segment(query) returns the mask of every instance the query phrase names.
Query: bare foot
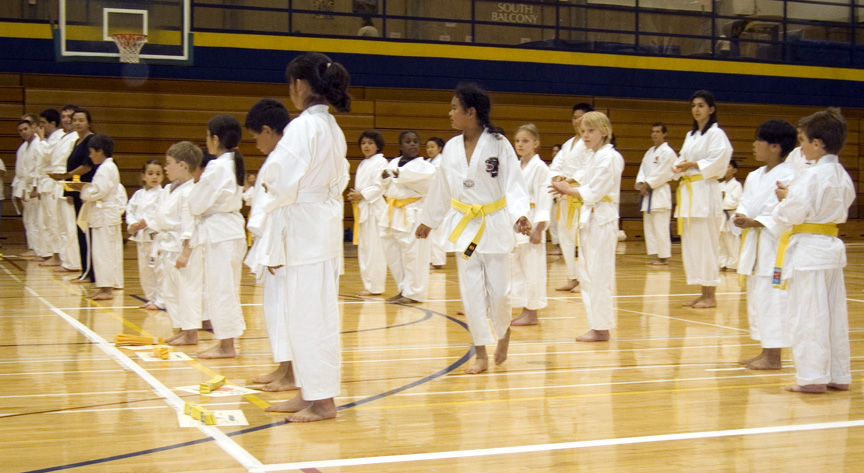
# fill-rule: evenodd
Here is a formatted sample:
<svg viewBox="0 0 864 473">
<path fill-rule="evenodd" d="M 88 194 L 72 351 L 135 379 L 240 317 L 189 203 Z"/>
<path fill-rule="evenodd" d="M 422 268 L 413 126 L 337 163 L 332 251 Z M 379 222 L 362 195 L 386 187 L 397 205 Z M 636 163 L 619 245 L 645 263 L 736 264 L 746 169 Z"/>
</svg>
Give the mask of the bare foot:
<svg viewBox="0 0 864 473">
<path fill-rule="evenodd" d="M 828 383 L 827 386 L 828 390 L 829 389 L 841 391 L 845 391 L 849 390 L 850 386 L 849 384 Z"/>
<path fill-rule="evenodd" d="M 578 280 L 572 279 L 574 280 L 570 280 L 564 285 L 555 289 L 557 291 L 570 291 L 577 287 L 579 284 Z"/>
<path fill-rule="evenodd" d="M 57 273 L 64 272 L 73 272 L 80 271 L 80 269 L 69 269 L 61 265 L 53 269 L 54 272 L 59 272 Z"/>
<path fill-rule="evenodd" d="M 147 302 L 147 303 L 140 306 L 139 307 L 140 309 L 149 310 L 160 310 L 160 308 L 155 304 L 151 302 Z"/>
<path fill-rule="evenodd" d="M 778 361 L 770 360 L 766 357 L 764 358 L 760 358 L 751 362 L 746 364 L 745 367 L 752 370 L 778 370 L 782 369 L 782 364 Z"/>
<path fill-rule="evenodd" d="M 401 296 L 397 299 L 393 299 L 393 300 L 388 299 L 386 303 L 395 304 L 415 304 L 419 303 L 419 301 L 403 296 Z"/>
<path fill-rule="evenodd" d="M 475 363 L 469 367 L 464 370 L 465 374 L 477 374 L 487 370 L 488 368 L 488 358 L 487 351 L 485 346 L 475 346 Z"/>
<path fill-rule="evenodd" d="M 204 359 L 227 358 L 231 358 L 236 357 L 236 353 L 233 342 L 233 338 L 221 340 L 216 345 L 202 352 L 198 352 L 198 357 Z"/>
<path fill-rule="evenodd" d="M 783 388 L 788 391 L 793 392 L 812 394 L 819 394 L 827 392 L 827 386 L 824 384 L 812 384 L 803 386 L 799 385 L 788 385 Z"/>
<path fill-rule="evenodd" d="M 253 384 L 265 384 L 259 389 L 263 391 L 270 392 L 286 391 L 298 389 L 295 381 L 291 361 L 281 362 L 275 370 L 252 380 Z"/>
<path fill-rule="evenodd" d="M 111 288 L 98 288 L 90 293 L 87 297 L 93 300 L 109 300 L 113 298 L 113 293 Z"/>
<path fill-rule="evenodd" d="M 266 384 L 258 389 L 262 391 L 269 392 L 276 392 L 296 390 L 298 389 L 292 375 L 291 380 L 286 377 L 278 379 Z"/>
<path fill-rule="evenodd" d="M 682 307 L 692 307 L 696 304 L 702 301 L 703 298 L 704 297 L 700 296 L 695 299 L 691 301 L 682 304 Z"/>
<path fill-rule="evenodd" d="M 590 342 L 607 341 L 610 339 L 610 335 L 609 330 L 593 330 L 593 329 L 580 336 L 576 338 L 576 341 L 581 342 Z"/>
<path fill-rule="evenodd" d="M 690 307 L 698 309 L 699 308 L 712 308 L 716 307 L 716 300 L 714 299 L 703 298 L 703 299 L 691 305 Z"/>
<path fill-rule="evenodd" d="M 499 365 L 506 361 L 509 346 L 510 336 L 511 333 L 509 327 L 507 331 L 503 338 L 498 340 L 494 358 L 495 364 Z"/>
<path fill-rule="evenodd" d="M 180 332 L 169 340 L 166 340 L 166 343 L 173 346 L 190 345 L 198 345 L 198 334 L 197 330 L 181 330 Z"/>
<path fill-rule="evenodd" d="M 556 246 L 554 248 L 547 253 L 547 255 L 558 256 L 562 255 L 561 249 Z"/>
<path fill-rule="evenodd" d="M 403 297 L 401 293 L 401 292 L 396 295 L 386 299 L 387 302 L 392 302 L 397 300 Z"/>
<path fill-rule="evenodd" d="M 580 293 L 581 291 L 581 287 L 578 281 L 577 280 L 577 284 L 569 291 L 572 293 Z"/>
<path fill-rule="evenodd" d="M 286 417 L 286 420 L 293 423 L 310 422 L 319 421 L 336 417 L 337 411 L 333 398 L 329 398 L 329 399 L 313 401 L 309 407 Z"/>
<path fill-rule="evenodd" d="M 765 354 L 764 349 L 759 355 L 746 359 L 740 360 L 739 363 L 741 365 L 747 365 L 761 359 L 765 356 Z"/>
<path fill-rule="evenodd" d="M 31 258 L 36 256 L 35 252 L 31 250 L 29 250 L 25 252 L 18 255 L 19 257 L 26 258 Z"/>
<path fill-rule="evenodd" d="M 212 324 L 210 320 L 203 320 L 202 323 L 202 330 L 205 330 L 212 331 Z"/>
<path fill-rule="evenodd" d="M 39 263 L 39 266 L 47 267 L 50 266 L 60 266 L 61 262 L 58 256 L 54 255 L 49 258 L 43 262 Z"/>
<path fill-rule="evenodd" d="M 515 319 L 511 321 L 511 326 L 525 326 L 538 325 L 539 323 L 536 310 L 532 310 L 524 309 L 522 313 Z"/>
<path fill-rule="evenodd" d="M 71 282 L 75 284 L 89 284 L 92 282 L 87 279 L 82 279 L 78 278 L 70 281 Z"/>
<path fill-rule="evenodd" d="M 298 392 L 292 399 L 276 404 L 274 404 L 266 408 L 265 411 L 270 412 L 299 412 L 311 406 L 314 402 L 310 401 L 306 401 L 302 399 L 302 393 Z"/>
<path fill-rule="evenodd" d="M 365 290 L 362 290 L 358 292 L 357 291 L 356 295 L 362 297 L 376 296 L 381 294 L 380 292 L 378 293 L 373 293 L 369 291 Z"/>
<path fill-rule="evenodd" d="M 668 263 L 666 259 L 661 259 L 657 258 L 659 259 L 653 259 L 646 264 L 651 265 L 668 265 Z"/>
<path fill-rule="evenodd" d="M 433 265 L 435 264 L 431 265 L 433 269 L 441 269 L 445 266 L 441 265 Z"/>
</svg>

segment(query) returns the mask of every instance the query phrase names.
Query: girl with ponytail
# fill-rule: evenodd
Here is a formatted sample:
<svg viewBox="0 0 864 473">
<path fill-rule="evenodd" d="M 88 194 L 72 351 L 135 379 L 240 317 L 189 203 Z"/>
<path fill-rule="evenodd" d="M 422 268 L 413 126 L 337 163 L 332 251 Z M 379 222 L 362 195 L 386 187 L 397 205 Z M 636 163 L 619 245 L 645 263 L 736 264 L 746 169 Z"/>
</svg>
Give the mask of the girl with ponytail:
<svg viewBox="0 0 864 473">
<path fill-rule="evenodd" d="M 215 157 L 207 165 L 189 194 L 188 200 L 189 210 L 196 219 L 194 242 L 201 251 L 204 263 L 204 291 L 203 314 L 210 319 L 217 345 L 198 354 L 199 358 L 226 358 L 237 356 L 233 339 L 242 335 L 246 327 L 240 303 L 239 293 L 242 263 L 246 248 L 244 220 L 240 213 L 242 205 L 242 185 L 245 171 L 242 155 L 237 151 L 242 135 L 242 130 L 238 121 L 231 116 L 219 115 L 208 121 L 206 143 L 208 152 Z"/>
<path fill-rule="evenodd" d="M 530 209 L 527 188 L 516 153 L 508 141 L 501 136 L 501 129 L 490 124 L 491 103 L 487 93 L 475 84 L 462 84 L 457 87 L 451 102 L 450 118 L 452 126 L 463 133 L 450 140 L 444 148 L 438 172 L 435 176 L 415 234 L 417 238 L 427 238 L 432 228 L 441 228 L 443 236 L 447 236 L 445 251 L 455 251 L 462 299 L 476 354 L 475 363 L 464 371 L 468 374 L 476 374 L 488 369 L 486 345 L 497 342 L 494 362 L 499 365 L 506 360 L 510 336 L 511 306 L 508 291 L 510 284 L 510 256 L 515 244 L 515 232 L 530 235 L 531 225 L 527 217 Z"/>
<path fill-rule="evenodd" d="M 347 92 L 350 79 L 344 67 L 320 53 L 305 53 L 292 60 L 286 71 L 291 102 L 303 112 L 288 124 L 282 138 L 268 157 L 258 176 L 263 192 L 257 195 L 251 213 L 259 216 L 255 224 L 250 220 L 250 231 L 259 235 L 254 251 L 256 260 L 273 278 L 274 290 L 285 303 L 273 305 L 281 330 L 275 335 L 277 346 L 289 346 L 294 377 L 301 388 L 295 398 L 270 406 L 267 411 L 293 413 L 286 418 L 291 422 L 311 422 L 335 417 L 337 412 L 334 399 L 340 393 L 340 359 L 338 285 L 341 265 L 343 210 L 342 192 L 347 181 L 347 144 L 344 134 L 329 110 L 330 105 L 340 111 L 349 111 L 351 99 Z"/>
</svg>

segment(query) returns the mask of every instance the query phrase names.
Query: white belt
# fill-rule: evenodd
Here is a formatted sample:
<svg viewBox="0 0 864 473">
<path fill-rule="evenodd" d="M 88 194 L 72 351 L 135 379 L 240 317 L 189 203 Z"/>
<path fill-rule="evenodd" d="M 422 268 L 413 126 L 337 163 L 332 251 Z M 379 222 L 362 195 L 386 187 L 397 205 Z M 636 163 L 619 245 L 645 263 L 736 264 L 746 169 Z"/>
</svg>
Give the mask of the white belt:
<svg viewBox="0 0 864 473">
<path fill-rule="evenodd" d="M 313 189 L 301 189 L 298 193 L 295 203 L 315 203 L 330 201 L 330 195 L 329 188 L 315 188 Z"/>
</svg>

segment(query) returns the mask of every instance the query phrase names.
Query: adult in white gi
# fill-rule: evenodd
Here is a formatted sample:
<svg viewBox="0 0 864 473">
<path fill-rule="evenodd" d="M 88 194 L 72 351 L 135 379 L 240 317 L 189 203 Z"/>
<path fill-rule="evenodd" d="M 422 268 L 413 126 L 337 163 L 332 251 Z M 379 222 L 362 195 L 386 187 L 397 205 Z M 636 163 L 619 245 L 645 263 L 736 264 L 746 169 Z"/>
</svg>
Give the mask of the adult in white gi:
<svg viewBox="0 0 864 473">
<path fill-rule="evenodd" d="M 548 167 L 536 152 L 540 145 L 538 129 L 532 124 L 519 127 L 514 137 L 514 147 L 520 158 L 521 169 L 526 183 L 530 204 L 528 217 L 533 229 L 530 236 L 516 234 L 516 246 L 511 254 L 511 289 L 510 293 L 512 306 L 524 308 L 522 313 L 510 323 L 514 326 L 535 325 L 539 323 L 537 311 L 547 306 L 547 261 L 545 245 L 546 227 L 550 219 L 550 211 L 552 204 L 552 195 L 547 191 L 550 179 Z"/>
<path fill-rule="evenodd" d="M 207 148 L 209 152 L 217 158 L 208 162 L 198 181 L 189 193 L 189 211 L 197 218 L 193 247 L 202 249 L 204 265 L 204 312 L 211 322 L 215 337 L 219 342 L 211 348 L 198 354 L 203 358 L 220 358 L 236 356 L 234 339 L 242 335 L 246 327 L 239 296 L 240 282 L 243 260 L 247 248 L 244 227 L 244 220 L 240 213 L 242 205 L 242 158 L 237 151 L 229 151 L 238 147 L 242 132 L 239 123 L 233 117 L 222 115 L 212 118 L 208 124 Z"/>
<path fill-rule="evenodd" d="M 616 317 L 613 299 L 615 288 L 615 251 L 617 243 L 621 175 L 624 167 L 624 159 L 611 145 L 612 128 L 607 116 L 600 112 L 588 112 L 582 119 L 580 126 L 586 149 L 586 160 L 583 175 L 578 185 L 572 185 L 566 181 L 552 182 L 552 189 L 558 193 L 572 196 L 581 206 L 577 215 L 580 241 L 579 275 L 582 295 L 588 319 L 589 331 L 575 339 L 581 342 L 608 341 L 610 337 L 610 330 L 616 326 Z"/>
<path fill-rule="evenodd" d="M 358 166 L 355 176 L 355 185 L 348 193 L 348 197 L 351 201 L 355 220 L 354 231 L 354 242 L 358 247 L 358 262 L 363 289 L 356 294 L 362 296 L 378 295 L 384 292 L 387 272 L 387 263 L 379 229 L 380 219 L 386 212 L 387 204 L 383 198 L 384 190 L 382 186 L 381 175 L 389 163 L 381 152 L 384 146 L 384 140 L 381 134 L 373 129 L 362 132 L 359 141 L 359 146 L 365 158 Z"/>
<path fill-rule="evenodd" d="M 15 173 L 11 184 L 13 203 L 15 199 L 22 203 L 21 215 L 25 230 L 25 236 L 27 243 L 28 251 L 20 255 L 26 257 L 40 256 L 42 246 L 38 223 L 38 217 L 39 207 L 36 175 L 37 157 L 37 152 L 39 145 L 39 138 L 36 132 L 36 125 L 29 120 L 22 118 L 17 125 L 18 132 L 23 141 L 16 152 Z"/>
<path fill-rule="evenodd" d="M 128 240 L 136 242 L 138 268 L 140 284 L 147 300 L 140 308 L 150 310 L 158 310 L 165 307 L 161 297 L 163 273 L 162 266 L 154 256 L 153 242 L 157 231 L 147 223 L 156 221 L 158 211 L 159 199 L 162 193 L 163 169 L 161 163 L 155 160 L 145 163 L 141 176 L 143 187 L 136 191 L 129 200 L 126 212 L 126 222 L 128 226 L 128 230 L 132 235 Z"/>
<path fill-rule="evenodd" d="M 673 169 L 675 178 L 679 180 L 677 204 L 675 214 L 678 220 L 678 232 L 682 240 L 682 254 L 687 284 L 701 286 L 702 294 L 697 298 L 682 305 L 697 308 L 716 307 L 715 291 L 719 281 L 719 227 L 717 220 L 722 210 L 722 199 L 718 180 L 726 171 L 732 152 L 732 147 L 726 135 L 716 122 L 716 110 L 713 93 L 702 90 L 694 93 L 691 99 L 691 111 L 694 118 L 693 130 L 688 133 Z"/>
<path fill-rule="evenodd" d="M 666 265 L 671 255 L 671 248 L 670 227 L 672 203 L 671 198 L 671 189 L 668 183 L 673 178 L 672 166 L 678 157 L 666 141 L 667 129 L 665 124 L 658 122 L 652 125 L 651 136 L 654 145 L 644 155 L 637 175 L 635 188 L 640 192 L 640 207 L 643 217 L 643 228 L 646 246 L 647 254 L 654 257 L 648 264 L 655 265 Z"/>
<path fill-rule="evenodd" d="M 61 264 L 53 271 L 60 272 L 72 272 L 81 270 L 81 253 L 79 249 L 77 219 L 74 202 L 74 198 L 66 196 L 61 184 L 61 197 L 57 199 L 57 220 L 55 224 L 58 228 L 58 237 L 61 247 L 60 256 Z M 52 162 L 57 164 L 56 171 L 49 176 L 54 180 L 59 182 L 67 178 L 67 165 L 68 161 L 79 135 L 74 129 L 72 122 L 72 116 L 76 109 L 72 106 L 68 106 L 60 112 L 61 124 L 64 133 L 59 142 L 52 152 Z"/>
<path fill-rule="evenodd" d="M 65 156 L 55 156 L 55 150 L 60 144 L 65 133 L 59 126 L 60 122 L 60 117 L 56 110 L 49 109 L 41 112 L 39 125 L 41 138 L 39 150 L 37 154 L 37 188 L 39 195 L 39 231 L 43 241 L 43 250 L 48 258 L 39 266 L 61 266 L 60 254 L 63 249 L 63 243 L 60 237 L 59 208 L 58 200 L 63 198 L 63 187 L 51 178 L 51 174 L 64 172 L 66 163 Z"/>
<path fill-rule="evenodd" d="M 294 376 L 300 391 L 293 399 L 268 407 L 269 411 L 294 412 L 286 418 L 292 422 L 310 422 L 336 417 L 337 411 L 334 399 L 340 392 L 340 347 L 338 295 L 340 253 L 342 248 L 343 222 L 342 188 L 346 163 L 347 146 L 344 134 L 329 110 L 328 103 L 343 112 L 350 110 L 350 98 L 347 93 L 349 77 L 345 68 L 321 53 L 305 53 L 294 59 L 287 68 L 290 96 L 293 104 L 304 112 L 289 123 L 273 154 L 268 157 L 267 166 L 258 173 L 267 190 L 256 196 L 256 209 L 261 201 L 261 211 L 269 216 L 267 225 L 252 230 L 261 231 L 262 265 L 284 273 L 284 331 L 280 336 L 289 339 Z"/>
<path fill-rule="evenodd" d="M 581 117 L 586 113 L 593 111 L 593 107 L 585 102 L 574 105 L 571 115 L 571 124 L 576 135 L 565 142 L 554 158 L 549 168 L 552 181 L 567 180 L 574 184 L 580 182 L 585 160 L 585 147 L 580 135 L 580 127 Z M 568 280 L 563 286 L 556 288 L 557 291 L 579 291 L 578 271 L 576 260 L 576 249 L 578 242 L 578 226 L 575 220 L 575 211 L 572 198 L 565 197 L 559 198 L 552 217 L 557 220 L 558 240 L 565 263 Z"/>
<path fill-rule="evenodd" d="M 743 190 L 741 183 L 734 177 L 737 170 L 737 163 L 731 159 L 724 180 L 720 181 L 720 187 L 722 199 L 722 212 L 719 217 L 720 225 L 720 243 L 719 260 L 721 271 L 733 271 L 737 270 L 740 242 L 738 234 L 732 232 L 730 228 L 734 226 L 731 221 L 739 204 Z"/>
<path fill-rule="evenodd" d="M 393 303 L 415 303 L 425 301 L 427 297 L 430 259 L 430 244 L 428 240 L 415 238 L 414 233 L 420 221 L 419 216 L 436 170 L 434 166 L 419 156 L 419 136 L 414 132 L 403 132 L 400 136 L 400 149 L 404 155 L 390 161 L 380 177 L 385 199 L 387 205 L 379 218 L 379 229 L 387 263 L 398 289 L 398 294 L 387 300 Z"/>
<path fill-rule="evenodd" d="M 837 225 L 846 221 L 849 207 L 856 196 L 852 180 L 841 164 L 837 155 L 845 142 L 846 132 L 845 120 L 837 109 L 829 109 L 804 118 L 798 123 L 806 135 L 801 145 L 804 156 L 814 163 L 787 187 L 778 186 L 777 195 L 781 201 L 772 215 L 781 224 L 793 227 L 786 246 L 782 236 L 775 264 L 782 280 L 786 283 L 792 347 L 796 370 L 796 385 L 786 386 L 786 390 L 819 394 L 829 389 L 848 390 L 851 381 L 848 315 L 843 268 L 847 263 L 844 242 L 837 237 Z"/>
<path fill-rule="evenodd" d="M 448 236 L 446 251 L 455 251 L 462 301 L 475 349 L 475 364 L 464 371 L 469 374 L 477 374 L 489 368 L 485 345 L 497 342 L 495 361 L 498 365 L 506 360 L 510 334 L 511 308 L 509 297 L 510 279 L 510 255 L 515 244 L 514 230 L 527 235 L 532 227 L 527 217 L 530 209 L 528 193 L 516 154 L 509 142 L 489 122 L 490 103 L 485 91 L 471 83 L 458 86 L 451 102 L 450 118 L 454 128 L 464 133 L 449 140 L 442 154 L 442 164 L 430 190 L 416 234 L 418 238 L 425 239 L 432 228 L 438 228 Z"/>
</svg>

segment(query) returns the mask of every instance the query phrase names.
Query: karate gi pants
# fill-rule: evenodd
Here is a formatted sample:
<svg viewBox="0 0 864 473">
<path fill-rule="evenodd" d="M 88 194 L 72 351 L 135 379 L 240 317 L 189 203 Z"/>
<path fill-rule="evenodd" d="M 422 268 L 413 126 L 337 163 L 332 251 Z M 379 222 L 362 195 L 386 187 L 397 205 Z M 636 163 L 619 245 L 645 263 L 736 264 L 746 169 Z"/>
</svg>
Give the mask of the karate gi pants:
<svg viewBox="0 0 864 473">
<path fill-rule="evenodd" d="M 578 216 L 574 218 L 573 225 L 569 228 L 567 227 L 566 208 L 562 202 L 562 207 L 560 211 L 562 218 L 558 220 L 558 240 L 565 264 L 568 279 L 573 280 L 578 279 L 578 273 L 576 257 L 576 248 L 578 241 Z M 617 233 L 615 239 L 617 240 Z"/>
<path fill-rule="evenodd" d="M 782 348 L 790 346 L 790 342 L 787 303 L 788 291 L 773 288 L 773 278 L 768 276 L 747 276 L 747 304 L 751 338 L 761 342 L 762 348 Z"/>
<path fill-rule="evenodd" d="M 731 269 L 737 269 L 738 263 L 738 256 L 740 249 L 740 240 L 739 236 L 727 231 L 721 231 L 719 238 L 719 266 Z"/>
<path fill-rule="evenodd" d="M 558 220 L 552 217 L 548 223 L 548 228 L 547 228 L 550 241 L 551 241 L 552 245 L 559 245 L 558 235 L 559 227 Z M 553 209 L 557 208 L 556 207 L 557 203 L 553 202 Z"/>
<path fill-rule="evenodd" d="M 286 267 L 274 269 L 275 274 L 271 274 L 269 270 L 265 271 L 263 280 L 262 301 L 262 306 L 269 339 L 274 362 L 279 363 L 292 361 L 293 357 L 287 330 L 287 313 L 288 307 L 286 297 Z"/>
<path fill-rule="evenodd" d="M 50 256 L 61 253 L 62 247 L 62 242 L 60 239 L 60 233 L 59 206 L 55 195 L 48 193 L 41 193 L 39 201 L 39 231 L 44 242 L 43 246 L 44 256 Z"/>
<path fill-rule="evenodd" d="M 381 240 L 384 248 L 387 264 L 401 294 L 405 297 L 421 302 L 427 300 L 430 257 L 430 243 L 428 239 L 418 239 L 411 233 L 390 230 L 390 232 L 381 235 Z"/>
<path fill-rule="evenodd" d="M 45 251 L 42 236 L 40 229 L 39 213 L 40 209 L 40 199 L 28 198 L 28 200 L 22 202 L 22 219 L 25 229 L 25 235 L 27 242 L 27 247 L 33 251 L 38 256 L 43 257 L 48 256 Z"/>
<path fill-rule="evenodd" d="M 374 294 L 384 293 L 387 273 L 387 262 L 383 245 L 379 232 L 377 217 L 370 216 L 367 221 L 359 223 L 358 258 L 361 279 L 365 290 Z"/>
<path fill-rule="evenodd" d="M 711 286 L 717 286 L 719 282 L 719 226 L 716 218 L 694 218 L 684 218 L 683 227 L 684 231 L 681 236 L 682 246 L 682 257 L 688 285 Z"/>
<path fill-rule="evenodd" d="M 82 270 L 81 261 L 81 256 L 78 244 L 78 228 L 76 222 L 76 214 L 74 206 L 67 198 L 63 197 L 57 201 L 58 205 L 58 218 L 59 238 L 61 246 L 60 257 L 62 267 L 68 270 Z"/>
<path fill-rule="evenodd" d="M 510 294 L 512 307 L 523 308 L 530 310 L 537 310 L 547 307 L 547 270 L 545 244 L 524 243 L 516 245 L 511 255 L 511 289 Z"/>
<path fill-rule="evenodd" d="M 124 285 L 123 266 L 123 244 L 121 224 L 102 227 L 90 228 L 92 249 L 91 254 L 96 287 L 122 289 Z"/>
<path fill-rule="evenodd" d="M 580 253 L 578 264 L 581 293 L 587 316 L 589 329 L 596 330 L 609 330 L 616 327 L 616 317 L 613 299 L 615 288 L 615 255 L 617 243 L 618 227 L 618 220 L 599 225 L 591 223 L 579 229 Z"/>
<path fill-rule="evenodd" d="M 446 253 L 441 243 L 441 234 L 434 228 L 427 237 L 430 241 L 430 261 L 432 265 L 441 266 L 446 265 Z"/>
<path fill-rule="evenodd" d="M 339 271 L 339 259 L 335 258 L 321 262 L 296 266 L 285 266 L 284 284 L 282 289 L 287 310 L 284 316 L 286 318 L 285 331 L 277 335 L 281 337 L 288 337 L 292 354 L 292 364 L 296 382 L 300 386 L 303 400 L 312 401 L 337 397 L 340 392 L 340 320 L 338 303 Z"/>
<path fill-rule="evenodd" d="M 822 270 L 796 270 L 792 278 L 787 280 L 788 306 L 792 347 L 796 370 L 796 381 L 798 385 L 822 384 L 834 383 L 839 384 L 851 384 L 849 332 L 845 282 L 842 268 Z"/>
<path fill-rule="evenodd" d="M 240 337 L 246 328 L 239 295 L 242 264 L 246 249 L 246 242 L 244 237 L 220 242 L 207 242 L 197 248 L 203 248 L 204 286 L 204 312 L 211 322 L 215 338 L 219 340 Z"/>
<path fill-rule="evenodd" d="M 175 263 L 180 252 L 161 252 L 160 257 L 163 274 L 161 291 L 165 307 L 174 328 L 185 330 L 194 330 L 202 328 L 203 311 L 203 283 L 203 268 L 204 264 L 201 250 L 197 248 L 191 252 L 187 265 L 183 268 L 176 268 Z"/>
<path fill-rule="evenodd" d="M 468 261 L 460 256 L 456 257 L 460 291 L 466 317 L 474 346 L 483 346 L 495 343 L 505 336 L 511 321 L 511 308 L 509 296 L 510 284 L 510 254 L 488 254 L 475 252 Z"/>
<path fill-rule="evenodd" d="M 151 302 L 160 307 L 164 307 L 164 302 L 161 297 L 162 287 L 162 270 L 163 266 L 161 261 L 155 261 L 151 267 L 150 261 L 153 245 L 153 241 L 136 242 L 137 250 L 137 258 L 139 273 L 139 281 L 146 298 L 148 302 Z"/>
<path fill-rule="evenodd" d="M 647 252 L 648 255 L 655 255 L 659 258 L 671 258 L 671 239 L 670 232 L 671 210 L 667 209 L 654 209 L 649 213 L 643 211 L 643 227 Z"/>
</svg>

